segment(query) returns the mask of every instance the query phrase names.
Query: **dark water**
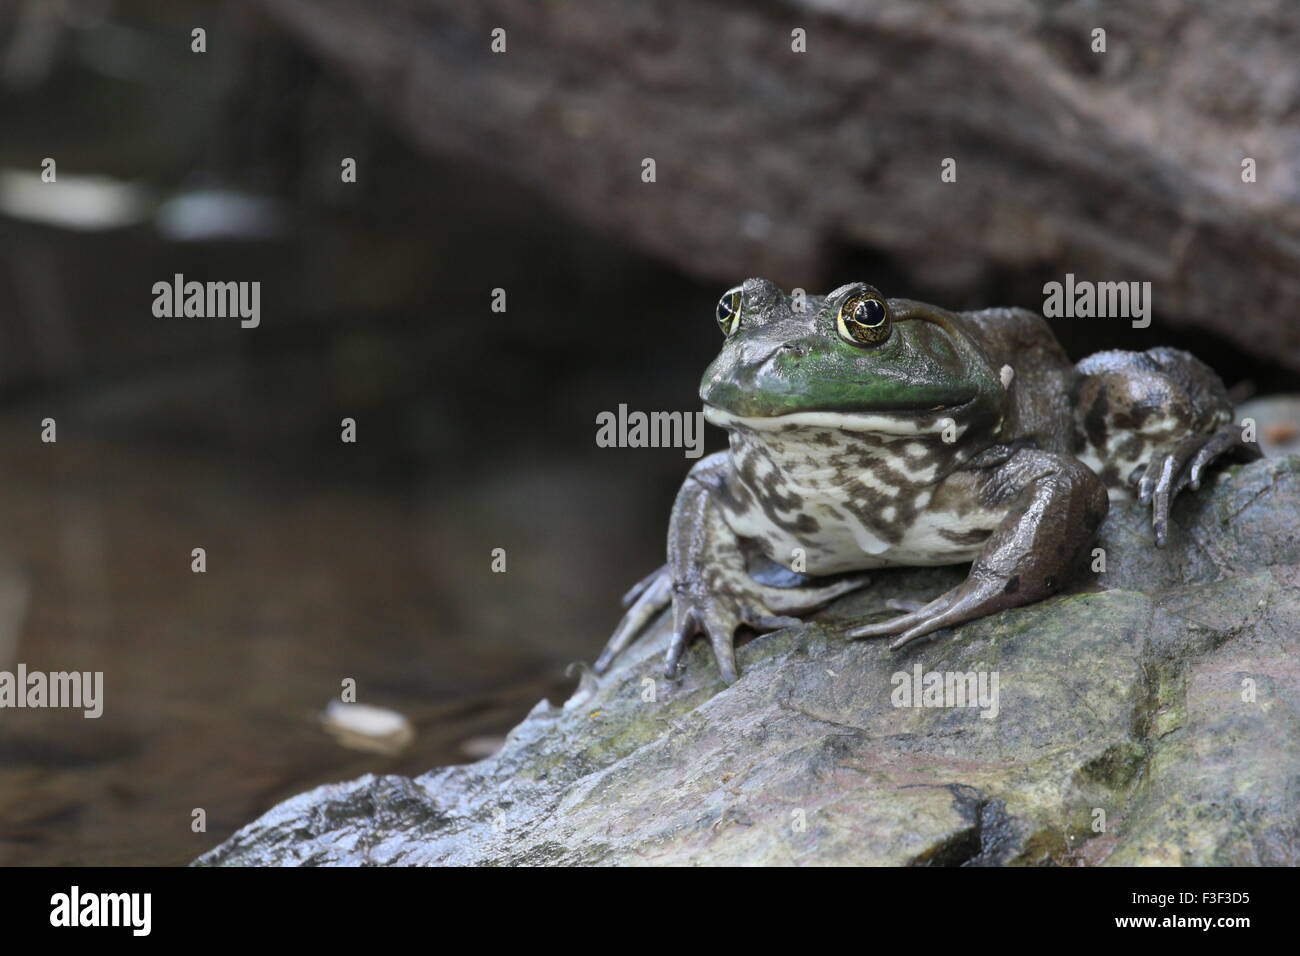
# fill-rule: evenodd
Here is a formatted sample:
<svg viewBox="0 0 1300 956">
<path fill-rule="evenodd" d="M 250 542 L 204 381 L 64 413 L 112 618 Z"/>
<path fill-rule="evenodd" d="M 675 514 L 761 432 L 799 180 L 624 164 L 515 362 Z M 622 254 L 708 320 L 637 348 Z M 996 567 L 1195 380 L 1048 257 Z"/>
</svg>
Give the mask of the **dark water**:
<svg viewBox="0 0 1300 956">
<path fill-rule="evenodd" d="M 419 772 L 435 765 L 469 760 L 475 738 L 501 734 L 543 696 L 563 694 L 565 662 L 591 656 L 614 612 L 611 601 L 619 585 L 596 565 L 621 563 L 611 553 L 609 519 L 588 511 L 592 496 L 538 487 L 548 476 L 461 489 L 430 485 L 424 494 L 384 494 L 325 487 L 306 478 L 250 481 L 248 460 L 206 461 L 69 437 L 50 447 L 32 442 L 31 429 L 5 426 L 0 519 L 4 528 L 4 668 L 104 671 L 104 716 L 94 721 L 67 710 L 5 710 L 0 727 L 0 863 L 183 863 L 278 799 L 316 783 L 371 772 Z M 418 742 L 400 758 L 367 757 L 340 748 L 320 729 L 316 716 L 346 678 L 355 678 L 361 700 L 396 708 L 415 721 Z M 578 516 L 556 535 L 546 517 L 513 524 L 500 514 L 541 490 L 553 511 Z M 488 572 L 488 543 L 508 546 L 512 566 L 504 576 Z M 190 573 L 190 546 L 207 548 L 208 573 Z M 208 834 L 190 832 L 192 809 L 206 809 Z M 498 514 L 493 526 L 476 520 L 485 511 Z"/>
<path fill-rule="evenodd" d="M 61 181 L 93 173 L 145 186 L 156 201 L 214 185 L 276 200 L 284 227 L 260 238 L 183 243 L 160 236 L 155 216 L 112 231 L 80 232 L 0 215 L 0 669 L 104 671 L 106 707 L 97 721 L 60 709 L 0 711 L 0 864 L 183 864 L 280 799 L 316 784 L 372 772 L 414 773 L 478 756 L 543 697 L 564 698 L 569 662 L 593 659 L 618 616 L 617 596 L 661 560 L 667 507 L 688 463 L 679 450 L 598 450 L 594 416 L 613 408 L 690 409 L 699 372 L 717 341 L 711 310 L 716 294 L 571 223 L 517 187 L 423 159 L 383 128 L 354 97 L 257 22 L 213 18 L 234 38 L 200 65 L 169 50 L 169 34 L 192 21 L 159 5 L 109 25 L 152 52 L 117 78 L 77 55 L 86 31 L 65 35 L 47 78 L 32 89 L 6 89 L 0 108 L 0 169 L 31 170 L 44 154 L 58 157 Z M 396 758 L 346 751 L 322 730 L 317 716 L 350 677 L 361 701 L 399 709 L 417 725 L 416 743 Z M 180 272 L 190 279 L 262 282 L 262 326 L 244 331 L 235 321 L 154 318 L 152 284 Z M 338 155 L 360 156 L 360 181 L 349 191 L 337 184 Z M 357 419 L 357 444 L 339 441 L 342 417 Z M 56 419 L 58 443 L 40 442 L 41 420 Z M 189 570 L 194 547 L 207 549 L 207 573 Z M 489 570 L 493 548 L 506 549 L 507 573 Z M 504 315 L 488 308 L 496 287 L 508 290 Z M 207 812 L 207 833 L 191 832 L 194 809 Z"/>
</svg>

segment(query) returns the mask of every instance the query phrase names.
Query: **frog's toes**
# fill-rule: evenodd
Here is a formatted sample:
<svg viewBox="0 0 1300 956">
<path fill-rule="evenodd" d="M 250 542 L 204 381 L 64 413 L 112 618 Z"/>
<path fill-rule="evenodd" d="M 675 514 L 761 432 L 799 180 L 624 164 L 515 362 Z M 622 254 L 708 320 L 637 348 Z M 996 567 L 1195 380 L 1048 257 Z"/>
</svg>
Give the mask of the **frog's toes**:
<svg viewBox="0 0 1300 956">
<path fill-rule="evenodd" d="M 894 599 L 892 598 L 885 601 L 885 607 L 891 610 L 903 612 L 911 612 L 919 610 L 929 602 L 906 599 Z"/>
<path fill-rule="evenodd" d="M 881 622 L 856 628 L 846 633 L 851 638 L 886 636 L 897 633 L 907 628 L 909 624 L 921 620 L 923 611 L 930 607 L 938 608 L 941 598 L 929 602 L 906 599 L 890 599 L 884 602 L 885 607 L 890 610 L 904 613 L 897 617 Z"/>
<path fill-rule="evenodd" d="M 1244 460 L 1258 458 L 1262 454 L 1256 443 L 1245 441 L 1238 426 L 1229 422 L 1208 435 L 1195 435 L 1180 442 L 1172 450 L 1155 455 L 1137 478 L 1136 489 L 1139 502 L 1152 507 L 1152 521 L 1157 547 L 1163 547 L 1167 540 L 1169 512 L 1173 500 L 1185 488 L 1198 489 L 1205 469 L 1219 457 L 1229 454 Z"/>
<path fill-rule="evenodd" d="M 991 578 L 971 579 L 911 612 L 889 620 L 847 631 L 847 637 L 856 638 L 899 635 L 890 645 L 890 650 L 896 650 L 924 635 L 1002 610 L 1008 606 L 1005 583 Z"/>
<path fill-rule="evenodd" d="M 719 669 L 719 674 L 723 681 L 730 685 L 738 680 L 738 671 L 735 659 L 734 636 L 734 628 L 726 624 L 717 624 L 705 621 L 705 630 Z"/>
<path fill-rule="evenodd" d="M 697 602 L 685 600 L 680 597 L 674 601 L 674 634 L 665 658 L 664 672 L 667 679 L 675 680 L 680 677 L 681 659 L 695 636 L 702 631 L 707 636 L 723 680 L 730 685 L 738 679 L 734 650 L 734 636 L 736 628 L 742 623 L 730 600 L 711 599 Z"/>
<path fill-rule="evenodd" d="M 823 586 L 780 588 L 763 585 L 755 586 L 765 605 L 778 614 L 803 614 L 817 609 L 837 598 L 867 585 L 871 579 L 866 575 L 855 575 Z"/>
<path fill-rule="evenodd" d="M 846 636 L 852 639 L 890 636 L 903 632 L 924 622 L 929 614 L 941 612 L 950 603 L 953 592 L 949 591 L 928 603 L 906 602 L 914 605 L 906 613 L 884 621 L 855 628 L 846 632 Z M 890 610 L 905 610 L 895 606 Z"/>
<path fill-rule="evenodd" d="M 621 599 L 622 606 L 628 608 L 642 596 L 651 586 L 661 582 L 668 577 L 668 570 L 666 564 L 661 566 L 639 581 L 628 590 Z"/>
<path fill-rule="evenodd" d="M 1150 506 L 1152 510 L 1152 523 L 1157 547 L 1163 547 L 1167 539 L 1169 509 L 1174 498 L 1181 489 L 1186 486 L 1185 474 L 1186 468 L 1200 444 L 1199 438 L 1181 442 L 1173 451 L 1157 455 L 1147 466 L 1138 482 L 1138 499 L 1141 504 Z"/>
<path fill-rule="evenodd" d="M 682 658 L 693 637 L 701 632 L 707 637 L 724 681 L 734 683 L 738 676 L 735 654 L 734 636 L 738 628 L 746 626 L 757 632 L 767 632 L 801 624 L 801 619 L 795 615 L 815 608 L 836 597 L 863 585 L 865 579 L 855 578 L 816 588 L 775 588 L 756 585 L 746 586 L 738 593 L 718 591 L 706 597 L 696 593 L 678 593 L 674 599 L 674 633 L 665 661 L 665 674 L 670 680 L 678 677 Z"/>
<path fill-rule="evenodd" d="M 665 567 L 660 569 L 633 587 L 625 600 L 631 605 L 592 668 L 593 672 L 598 675 L 603 674 L 617 657 L 671 601 L 671 580 Z"/>
<path fill-rule="evenodd" d="M 798 617 L 779 615 L 756 615 L 752 620 L 752 625 L 756 630 L 767 631 L 772 631 L 801 624 L 802 620 Z"/>
<path fill-rule="evenodd" d="M 1244 440 L 1241 428 L 1232 422 L 1222 426 L 1208 438 L 1204 442 L 1193 457 L 1187 471 L 1187 484 L 1194 490 L 1199 488 L 1204 469 L 1221 456 L 1231 455 L 1241 461 L 1252 461 L 1263 457 L 1262 450 L 1257 442 Z"/>
</svg>

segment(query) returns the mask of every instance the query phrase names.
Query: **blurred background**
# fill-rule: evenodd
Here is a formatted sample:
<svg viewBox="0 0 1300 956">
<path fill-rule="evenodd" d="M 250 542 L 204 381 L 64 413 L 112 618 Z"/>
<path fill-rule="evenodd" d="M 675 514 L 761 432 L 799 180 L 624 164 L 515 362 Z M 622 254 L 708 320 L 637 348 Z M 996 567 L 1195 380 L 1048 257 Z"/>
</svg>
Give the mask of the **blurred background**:
<svg viewBox="0 0 1300 956">
<path fill-rule="evenodd" d="M 1157 3 L 1141 11 L 1103 2 L 696 2 L 309 0 L 0 0 L 0 669 L 104 671 L 104 717 L 57 710 L 0 710 L 0 864 L 184 864 L 293 792 L 366 773 L 412 773 L 485 756 L 541 697 L 560 703 L 574 683 L 567 665 L 593 659 L 619 617 L 618 596 L 661 561 L 668 509 L 689 463 L 678 449 L 597 449 L 594 417 L 607 409 L 696 410 L 698 377 L 719 344 L 712 310 L 721 290 L 753 274 L 818 293 L 853 279 L 954 308 L 1041 304 L 1046 280 L 1152 281 L 1156 319 L 1145 331 L 1113 318 L 1053 323 L 1072 358 L 1100 348 L 1188 347 L 1217 368 L 1240 400 L 1267 397 L 1269 439 L 1284 450 L 1297 434 L 1292 394 L 1300 362 L 1300 14 L 1285 2 Z M 362 702 L 399 710 L 416 726 L 412 745 L 386 757 L 345 749 L 321 727 L 320 712 L 350 677 Z M 261 281 L 262 321 L 154 318 L 152 285 L 178 273 L 193 281 Z M 939 182 L 942 158 L 957 158 L 957 183 Z M 339 441 L 341 418 L 356 418 L 357 443 Z M 192 548 L 206 548 L 208 572 L 191 573 Z M 56 419 L 58 443 L 40 442 L 42 419 Z M 492 549 L 506 549 L 508 573 L 491 573 Z M 57 184 L 39 181 L 44 158 L 57 160 Z M 357 160 L 357 182 L 341 182 L 342 159 Z M 507 312 L 490 310 L 494 288 L 507 290 Z M 191 832 L 193 809 L 206 810 L 207 832 Z M 641 181 L 643 158 L 656 159 L 656 182 Z M 193 29 L 206 30 L 206 53 L 191 51 Z M 1092 52 L 1095 27 L 1107 29 L 1105 53 Z"/>
</svg>

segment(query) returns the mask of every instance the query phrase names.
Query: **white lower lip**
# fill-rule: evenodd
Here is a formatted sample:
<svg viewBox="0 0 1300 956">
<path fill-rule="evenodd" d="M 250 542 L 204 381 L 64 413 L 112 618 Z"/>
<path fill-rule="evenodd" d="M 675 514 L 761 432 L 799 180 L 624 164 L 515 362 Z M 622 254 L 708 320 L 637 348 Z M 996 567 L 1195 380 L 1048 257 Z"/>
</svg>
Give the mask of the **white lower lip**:
<svg viewBox="0 0 1300 956">
<path fill-rule="evenodd" d="M 925 428 L 917 421 L 869 413 L 850 413 L 823 411 L 795 412 L 778 416 L 756 417 L 738 416 L 713 406 L 704 405 L 704 416 L 707 421 L 721 428 L 740 427 L 755 430 L 778 430 L 796 426 L 892 435 L 911 435 L 937 433 L 943 430 L 946 420 L 942 417 Z"/>
</svg>

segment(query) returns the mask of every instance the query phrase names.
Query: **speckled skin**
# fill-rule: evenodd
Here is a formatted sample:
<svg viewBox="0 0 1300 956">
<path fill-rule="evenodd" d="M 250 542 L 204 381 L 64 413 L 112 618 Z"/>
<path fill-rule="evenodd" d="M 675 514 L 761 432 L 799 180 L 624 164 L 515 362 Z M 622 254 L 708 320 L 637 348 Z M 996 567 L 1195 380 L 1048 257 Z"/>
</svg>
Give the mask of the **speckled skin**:
<svg viewBox="0 0 1300 956">
<path fill-rule="evenodd" d="M 1257 445 L 1243 443 L 1223 386 L 1210 369 L 1187 353 L 1161 348 L 1142 353 L 1103 352 L 1071 365 L 1042 317 L 1018 308 L 955 313 L 911 300 L 885 299 L 870 286 L 857 282 L 799 304 L 767 280 L 752 279 L 723 296 L 717 317 L 728 335 L 700 385 L 707 419 L 729 432 L 730 450 L 703 459 L 691 470 L 673 508 L 666 564 L 628 593 L 629 610 L 596 664 L 598 674 L 671 602 L 676 636 L 668 653 L 667 673 L 674 677 L 686 645 L 698 632 L 708 636 L 725 681 L 736 680 L 733 641 L 737 627 L 772 630 L 867 582 L 857 572 L 886 566 L 973 563 L 967 582 L 927 604 L 892 620 L 849 630 L 850 637 L 898 635 L 895 647 L 938 629 L 1043 598 L 1061 587 L 1087 553 L 1112 497 L 1134 493 L 1152 505 L 1156 543 L 1164 544 L 1170 501 L 1185 487 L 1197 488 L 1204 467 L 1222 454 L 1258 457 Z"/>
</svg>

